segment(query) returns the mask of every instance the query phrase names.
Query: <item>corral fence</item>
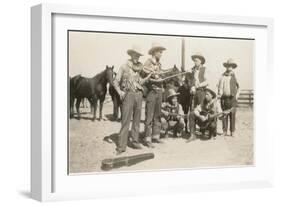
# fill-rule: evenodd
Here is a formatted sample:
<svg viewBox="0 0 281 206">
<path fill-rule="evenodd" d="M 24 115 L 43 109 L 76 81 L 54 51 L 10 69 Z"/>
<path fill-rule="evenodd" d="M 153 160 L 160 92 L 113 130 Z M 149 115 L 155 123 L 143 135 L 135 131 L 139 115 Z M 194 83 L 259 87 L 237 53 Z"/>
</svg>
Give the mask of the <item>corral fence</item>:
<svg viewBox="0 0 281 206">
<path fill-rule="evenodd" d="M 242 91 L 241 89 L 240 94 L 238 98 L 238 107 L 252 107 L 254 103 L 254 94 L 253 90 L 247 89 L 243 90 Z"/>
</svg>

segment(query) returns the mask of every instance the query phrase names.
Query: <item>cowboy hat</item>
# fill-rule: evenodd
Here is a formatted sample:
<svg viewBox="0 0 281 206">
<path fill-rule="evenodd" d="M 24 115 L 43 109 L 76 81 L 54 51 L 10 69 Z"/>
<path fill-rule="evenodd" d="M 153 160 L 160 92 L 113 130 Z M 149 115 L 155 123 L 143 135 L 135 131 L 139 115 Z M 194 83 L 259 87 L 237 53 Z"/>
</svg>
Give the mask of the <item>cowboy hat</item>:
<svg viewBox="0 0 281 206">
<path fill-rule="evenodd" d="M 196 58 L 200 59 L 202 64 L 203 64 L 205 63 L 205 59 L 203 55 L 199 53 L 197 53 L 191 56 L 191 57 L 194 62 L 195 57 Z"/>
<path fill-rule="evenodd" d="M 153 44 L 152 42 L 152 46 L 151 49 L 147 52 L 151 55 L 152 55 L 154 51 L 160 50 L 164 51 L 162 50 L 166 50 L 166 48 L 162 46 L 158 43 L 154 42 Z"/>
<path fill-rule="evenodd" d="M 169 89 L 168 92 L 167 99 L 168 99 L 175 96 L 179 95 L 179 93 L 176 93 L 174 89 Z"/>
<path fill-rule="evenodd" d="M 236 68 L 237 66 L 237 65 L 234 61 L 234 60 L 230 58 L 231 59 L 226 60 L 228 61 L 224 63 L 223 64 L 224 67 L 228 67 L 231 66 L 232 68 Z"/>
<path fill-rule="evenodd" d="M 142 52 L 140 47 L 136 45 L 133 45 L 132 48 L 127 50 L 127 54 L 131 56 L 133 53 L 136 54 L 140 55 L 138 56 L 143 56 Z"/>
<path fill-rule="evenodd" d="M 213 99 L 216 97 L 216 93 L 212 90 L 208 88 L 205 88 L 205 93 L 209 92 L 211 94 Z"/>
</svg>

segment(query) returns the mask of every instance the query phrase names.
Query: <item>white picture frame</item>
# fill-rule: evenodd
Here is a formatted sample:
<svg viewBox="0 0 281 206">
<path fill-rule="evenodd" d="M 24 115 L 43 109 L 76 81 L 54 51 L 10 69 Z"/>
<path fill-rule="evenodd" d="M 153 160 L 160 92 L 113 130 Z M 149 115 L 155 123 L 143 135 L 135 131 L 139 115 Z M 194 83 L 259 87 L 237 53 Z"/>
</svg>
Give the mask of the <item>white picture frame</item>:
<svg viewBox="0 0 281 206">
<path fill-rule="evenodd" d="M 32 96 L 31 103 L 32 112 L 31 117 L 31 197 L 37 200 L 46 201 L 106 197 L 133 195 L 197 191 L 221 190 L 258 187 L 271 187 L 273 183 L 273 134 L 268 123 L 269 116 L 266 112 L 273 102 L 269 93 L 266 100 L 260 97 L 267 91 L 261 86 L 265 84 L 268 92 L 273 85 L 268 76 L 273 74 L 273 20 L 268 18 L 213 15 L 209 15 L 182 13 L 164 13 L 148 11 L 133 11 L 105 8 L 95 8 L 79 6 L 48 4 L 41 4 L 31 8 L 31 92 Z M 255 70 L 255 136 L 256 145 L 255 150 L 255 166 L 248 168 L 223 168 L 165 171 L 152 171 L 114 174 L 116 173 L 78 176 L 68 176 L 66 171 L 57 165 L 67 155 L 56 152 L 62 142 L 57 142 L 55 134 L 61 123 L 58 112 L 55 108 L 56 103 L 55 94 L 64 90 L 55 82 L 62 77 L 55 69 L 56 65 L 54 61 L 55 54 L 65 50 L 65 44 L 58 46 L 54 38 L 54 30 L 59 30 L 61 25 L 55 20 L 56 16 L 79 17 L 77 21 L 81 25 L 82 18 L 85 23 L 85 27 L 89 28 L 86 24 L 93 26 L 85 19 L 104 18 L 108 21 L 121 20 L 129 24 L 133 21 L 145 22 L 176 23 L 182 26 L 189 23 L 195 24 L 216 25 L 223 27 L 228 27 L 233 30 L 233 36 L 243 36 L 250 32 L 234 32 L 240 27 L 253 29 L 260 40 L 256 47 Z M 145 184 L 146 179 L 155 181 Z M 258 138 L 262 135 L 266 135 L 266 138 Z M 136 180 L 135 186 L 132 180 Z M 84 184 L 89 181 L 89 185 Z M 80 186 L 84 185 L 83 190 Z M 174 181 L 170 180 L 172 176 Z"/>
</svg>

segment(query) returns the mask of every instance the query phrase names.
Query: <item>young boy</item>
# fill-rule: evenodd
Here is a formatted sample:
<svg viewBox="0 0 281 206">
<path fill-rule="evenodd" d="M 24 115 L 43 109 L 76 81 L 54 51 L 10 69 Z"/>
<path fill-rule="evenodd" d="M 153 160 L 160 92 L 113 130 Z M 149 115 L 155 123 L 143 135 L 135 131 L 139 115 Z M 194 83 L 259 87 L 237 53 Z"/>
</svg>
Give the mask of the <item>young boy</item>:
<svg viewBox="0 0 281 206">
<path fill-rule="evenodd" d="M 184 130 L 185 125 L 183 116 L 184 114 L 182 107 L 178 102 L 177 94 L 178 96 L 179 94 L 180 93 L 176 93 L 174 89 L 169 89 L 167 98 L 167 102 L 163 102 L 161 112 L 162 112 L 161 121 L 161 128 L 165 135 L 164 138 L 168 138 L 168 132 L 170 129 L 173 130 L 174 136 L 179 137 L 181 137 L 182 133 L 183 128 Z"/>
<path fill-rule="evenodd" d="M 235 108 L 237 104 L 237 100 L 239 96 L 239 84 L 236 78 L 235 74 L 233 70 L 237 67 L 237 64 L 232 60 L 234 59 L 228 59 L 227 62 L 223 63 L 223 65 L 226 69 L 227 70 L 223 73 L 221 78 L 220 78 L 218 90 L 218 95 L 221 99 L 221 107 L 223 111 L 233 108 L 229 114 L 224 116 L 222 120 L 223 126 L 223 135 L 225 136 L 227 135 L 228 125 L 228 118 L 230 122 L 230 128 L 231 136 L 235 137 L 235 120 L 236 110 Z"/>
</svg>

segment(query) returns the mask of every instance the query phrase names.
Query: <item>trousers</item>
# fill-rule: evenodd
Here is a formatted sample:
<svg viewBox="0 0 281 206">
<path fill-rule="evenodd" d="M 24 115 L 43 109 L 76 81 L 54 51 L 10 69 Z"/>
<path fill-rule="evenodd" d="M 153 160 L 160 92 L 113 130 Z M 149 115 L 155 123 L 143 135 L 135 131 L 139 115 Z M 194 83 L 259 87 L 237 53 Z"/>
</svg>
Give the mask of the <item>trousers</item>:
<svg viewBox="0 0 281 206">
<path fill-rule="evenodd" d="M 203 122 L 196 116 L 194 112 L 191 112 L 189 116 L 189 125 L 191 134 L 195 134 L 196 124 L 200 127 L 204 124 L 204 122 Z M 215 117 L 215 119 L 211 121 L 211 122 L 207 128 L 204 129 L 207 130 L 208 130 L 210 136 L 213 135 L 215 136 L 217 132 L 217 120 Z M 204 131 L 200 128 L 201 132 L 205 133 L 204 132 L 206 131 Z"/>
<path fill-rule="evenodd" d="M 184 120 L 185 119 L 181 118 L 180 119 L 176 121 L 170 120 L 168 120 L 163 117 L 161 119 L 161 127 L 164 131 L 166 135 L 168 131 L 169 130 L 173 130 L 173 132 L 174 134 L 182 132 L 185 126 Z"/>
<path fill-rule="evenodd" d="M 129 130 L 131 119 L 132 119 L 131 133 L 132 141 L 138 143 L 139 141 L 139 132 L 141 116 L 142 100 L 142 92 L 138 91 L 139 92 L 127 92 L 125 97 L 122 103 L 122 111 L 121 130 L 120 128 L 118 143 L 117 150 L 124 151 L 125 151 L 127 146 L 128 140 Z"/>
<path fill-rule="evenodd" d="M 230 109 L 233 107 L 234 107 L 230 113 L 226 115 L 222 118 L 223 127 L 223 131 L 226 132 L 227 132 L 228 128 L 228 122 L 230 122 L 230 131 L 233 132 L 235 131 L 235 126 L 236 112 L 236 108 L 237 102 L 234 96 L 222 96 L 221 99 L 221 107 L 223 111 Z"/>
<path fill-rule="evenodd" d="M 160 90 L 150 90 L 147 95 L 146 99 L 145 116 L 145 141 L 151 141 L 151 138 L 157 139 L 160 138 L 161 123 L 160 121 L 161 115 L 162 95 L 163 91 L 159 89 Z"/>
</svg>

